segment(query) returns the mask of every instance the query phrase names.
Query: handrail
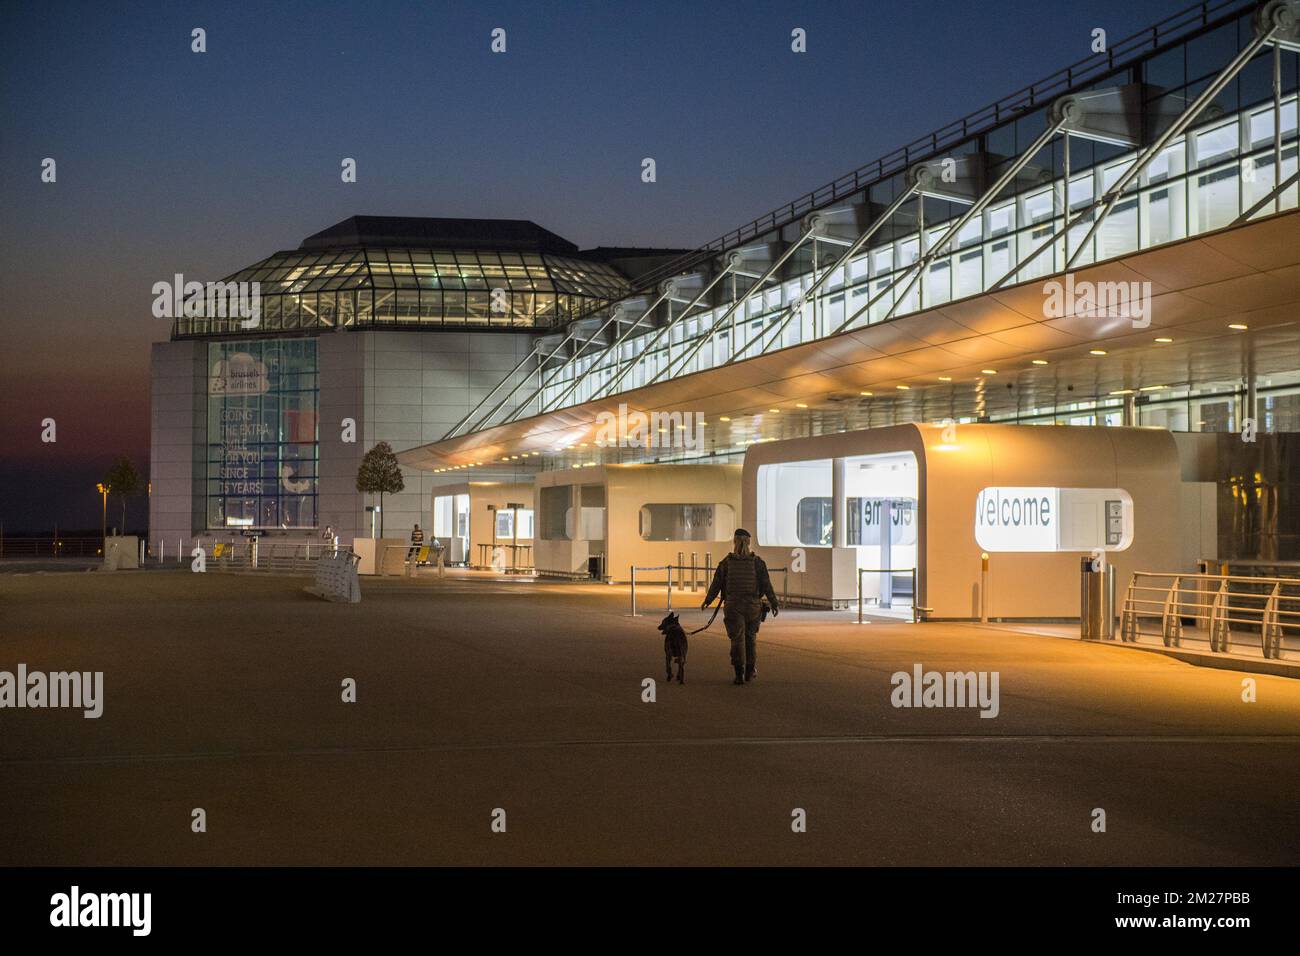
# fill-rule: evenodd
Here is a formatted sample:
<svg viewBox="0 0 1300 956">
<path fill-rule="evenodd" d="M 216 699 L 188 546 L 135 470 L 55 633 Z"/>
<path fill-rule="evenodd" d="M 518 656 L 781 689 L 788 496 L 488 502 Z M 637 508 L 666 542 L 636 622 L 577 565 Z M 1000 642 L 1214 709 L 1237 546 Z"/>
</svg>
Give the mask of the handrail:
<svg viewBox="0 0 1300 956">
<path fill-rule="evenodd" d="M 1211 25 L 1211 18 L 1241 13 L 1259 4 L 1254 0 L 1204 0 L 1110 45 L 1106 52 L 1093 54 L 949 123 L 843 175 L 639 277 L 631 295 L 637 295 L 666 278 L 676 275 L 714 255 L 720 254 L 797 220 L 802 216 L 850 196 L 958 142 L 1001 125 L 1005 121 L 1045 105 L 1066 92 L 1123 67 L 1140 54 L 1153 51 Z M 593 305 L 589 312 L 605 307 Z"/>
<path fill-rule="evenodd" d="M 1229 652 L 1235 635 L 1238 639 L 1245 633 L 1258 632 L 1260 650 L 1265 658 L 1281 659 L 1284 653 L 1283 638 L 1300 638 L 1300 578 L 1280 578 L 1233 575 L 1135 571 L 1130 580 L 1121 610 L 1121 640 L 1134 644 L 1142 634 L 1140 620 L 1158 618 L 1161 622 L 1159 636 L 1166 647 L 1181 647 L 1188 628 L 1185 619 L 1192 619 L 1192 628 L 1205 631 L 1211 652 Z"/>
<path fill-rule="evenodd" d="M 913 623 L 919 623 L 919 612 L 930 608 L 920 608 L 917 604 L 917 580 L 918 570 L 916 566 L 908 568 L 857 568 L 857 601 L 858 607 L 857 624 L 864 624 L 864 597 L 862 583 L 864 574 L 870 573 L 887 574 L 893 575 L 906 572 L 910 573 L 912 579 L 911 604 Z"/>
</svg>

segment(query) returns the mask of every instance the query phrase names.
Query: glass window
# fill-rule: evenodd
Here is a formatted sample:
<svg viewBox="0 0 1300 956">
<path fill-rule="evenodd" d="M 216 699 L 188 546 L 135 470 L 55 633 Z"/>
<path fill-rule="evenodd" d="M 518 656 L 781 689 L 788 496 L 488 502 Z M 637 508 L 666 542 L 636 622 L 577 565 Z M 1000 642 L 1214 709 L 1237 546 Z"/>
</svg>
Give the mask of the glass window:
<svg viewBox="0 0 1300 956">
<path fill-rule="evenodd" d="M 809 543 L 808 538 L 821 539 L 817 529 L 817 514 L 804 515 L 800 510 L 800 501 L 811 498 L 830 498 L 832 491 L 832 461 L 828 459 L 767 464 L 759 467 L 757 477 L 757 509 L 756 540 L 760 545 L 793 547 Z"/>
<path fill-rule="evenodd" d="M 316 340 L 269 340 L 210 343 L 208 349 L 207 445 L 208 449 L 207 511 L 209 528 L 314 528 L 317 524 L 317 389 Z"/>
<path fill-rule="evenodd" d="M 667 542 L 706 541 L 726 541 L 733 536 L 736 524 L 733 506 L 726 504 L 656 504 L 644 504 L 639 511 L 639 533 L 643 540 Z"/>
</svg>

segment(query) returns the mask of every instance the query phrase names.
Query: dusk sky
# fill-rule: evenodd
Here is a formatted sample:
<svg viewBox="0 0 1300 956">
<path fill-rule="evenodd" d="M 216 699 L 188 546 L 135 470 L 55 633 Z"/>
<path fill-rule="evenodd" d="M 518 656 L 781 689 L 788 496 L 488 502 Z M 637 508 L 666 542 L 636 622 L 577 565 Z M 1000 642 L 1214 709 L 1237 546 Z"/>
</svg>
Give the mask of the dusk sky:
<svg viewBox="0 0 1300 956">
<path fill-rule="evenodd" d="M 94 487 L 115 455 L 126 454 L 146 472 L 149 440 L 149 346 L 169 335 L 169 322 L 151 316 L 152 285 L 182 272 L 188 279 L 215 280 L 354 214 L 530 219 L 581 245 L 697 246 L 914 138 L 1089 55 L 1090 30 L 1102 26 L 1114 42 L 1188 5 L 1184 0 L 930 2 L 522 3 L 190 3 L 9 2 L 0 7 L 0 104 L 0 309 L 4 406 L 0 421 L 0 519 L 6 532 L 99 527 L 100 503 Z M 807 54 L 790 52 L 791 29 L 807 30 Z M 356 158 L 358 182 L 340 181 L 342 158 Z M 57 420 L 57 443 L 40 442 L 43 418 Z M 656 159 L 657 183 L 640 181 L 642 158 Z M 506 29 L 507 53 L 491 53 L 490 32 Z M 194 27 L 206 29 L 207 53 L 190 52 Z M 57 183 L 40 181 L 44 158 L 57 161 Z M 143 524 L 145 507 L 135 503 L 131 530 Z"/>
</svg>

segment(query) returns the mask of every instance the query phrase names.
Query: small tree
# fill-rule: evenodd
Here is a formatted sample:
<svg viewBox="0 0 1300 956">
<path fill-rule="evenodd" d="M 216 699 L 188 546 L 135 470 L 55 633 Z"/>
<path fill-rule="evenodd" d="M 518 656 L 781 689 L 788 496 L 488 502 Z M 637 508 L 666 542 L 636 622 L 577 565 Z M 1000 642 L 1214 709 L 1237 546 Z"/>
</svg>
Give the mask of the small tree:
<svg viewBox="0 0 1300 956">
<path fill-rule="evenodd" d="M 121 518 L 120 533 L 126 534 L 126 507 L 128 499 L 144 493 L 144 482 L 129 458 L 120 455 L 109 470 L 102 483 L 109 488 L 109 493 L 117 495 L 121 502 Z"/>
<path fill-rule="evenodd" d="M 388 442 L 379 442 L 364 455 L 358 470 L 356 484 L 357 490 L 364 494 L 378 494 L 380 499 L 380 537 L 383 537 L 383 496 L 387 493 L 399 493 L 404 490 L 404 482 L 396 456 Z"/>
</svg>

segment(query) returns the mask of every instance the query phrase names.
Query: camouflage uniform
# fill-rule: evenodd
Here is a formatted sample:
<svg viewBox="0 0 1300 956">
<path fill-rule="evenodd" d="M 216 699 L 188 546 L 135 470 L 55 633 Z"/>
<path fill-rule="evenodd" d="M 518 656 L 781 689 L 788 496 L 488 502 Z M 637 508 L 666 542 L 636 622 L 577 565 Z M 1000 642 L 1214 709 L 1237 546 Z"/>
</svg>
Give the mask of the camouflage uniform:
<svg viewBox="0 0 1300 956">
<path fill-rule="evenodd" d="M 753 553 L 744 559 L 730 554 L 719 563 L 705 601 L 708 606 L 720 592 L 725 602 L 724 621 L 731 644 L 731 660 L 738 682 L 752 680 L 756 675 L 756 640 L 762 618 L 762 597 L 766 596 L 771 607 L 775 610 L 779 607 L 764 560 Z"/>
</svg>

